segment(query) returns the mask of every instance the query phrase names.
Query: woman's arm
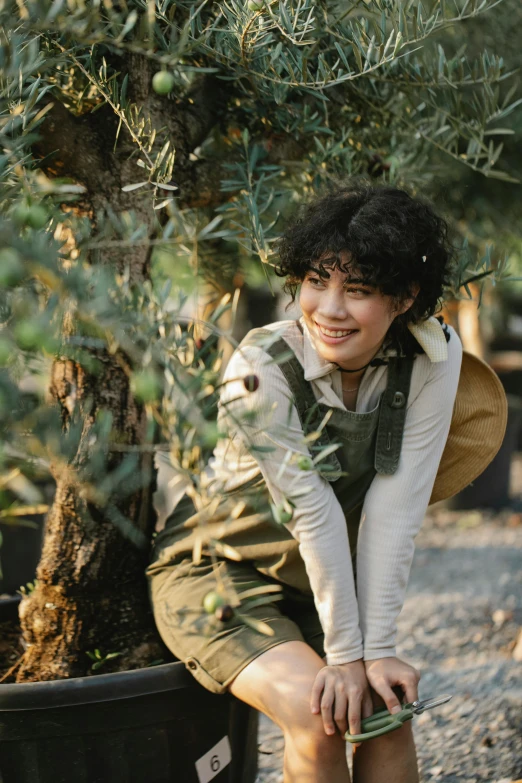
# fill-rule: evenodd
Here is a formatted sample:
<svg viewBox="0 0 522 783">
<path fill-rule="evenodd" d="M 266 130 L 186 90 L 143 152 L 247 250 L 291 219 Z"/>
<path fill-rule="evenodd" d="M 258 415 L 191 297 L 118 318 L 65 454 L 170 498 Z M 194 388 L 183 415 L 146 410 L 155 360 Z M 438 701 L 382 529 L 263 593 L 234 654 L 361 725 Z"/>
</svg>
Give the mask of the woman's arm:
<svg viewBox="0 0 522 783">
<path fill-rule="evenodd" d="M 391 476 L 376 475 L 365 498 L 358 542 L 357 565 L 357 590 L 361 629 L 364 641 L 364 661 L 394 656 L 398 617 L 403 605 L 414 549 L 414 539 L 422 524 L 449 430 L 460 371 L 462 348 L 458 337 L 453 330 L 448 345 L 448 360 L 426 366 L 429 359 L 424 355 L 416 358 L 412 380 L 412 392 L 417 372 L 421 380 L 421 389 L 409 402 L 398 472 Z"/>
<path fill-rule="evenodd" d="M 291 520 L 286 526 L 299 543 L 299 549 L 305 564 L 325 638 L 325 649 L 328 665 L 347 663 L 362 658 L 362 639 L 359 627 L 357 604 L 345 517 L 331 486 L 315 470 L 302 470 L 292 461 L 281 467 L 289 452 L 310 456 L 304 441 L 304 436 L 296 409 L 292 402 L 288 385 L 281 370 L 264 351 L 256 347 L 247 347 L 234 354 L 226 371 L 225 384 L 220 403 L 220 423 L 226 426 L 230 437 L 239 438 L 259 466 L 275 505 L 280 505 L 285 497 L 291 497 L 296 506 Z M 258 391 L 248 393 L 241 379 L 254 373 L 260 380 Z M 259 447 L 273 449 L 268 452 L 254 450 Z"/>
</svg>

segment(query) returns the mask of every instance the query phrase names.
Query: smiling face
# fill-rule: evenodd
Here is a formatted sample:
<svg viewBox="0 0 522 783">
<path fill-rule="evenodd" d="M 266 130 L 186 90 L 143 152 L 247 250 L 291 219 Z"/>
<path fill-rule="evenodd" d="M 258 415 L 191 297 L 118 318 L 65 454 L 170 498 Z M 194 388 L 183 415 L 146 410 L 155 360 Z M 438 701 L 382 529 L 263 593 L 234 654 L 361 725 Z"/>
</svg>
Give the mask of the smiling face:
<svg viewBox="0 0 522 783">
<path fill-rule="evenodd" d="M 356 369 L 367 364 L 378 352 L 395 317 L 404 312 L 411 306 L 413 299 L 405 300 L 398 309 L 392 297 L 381 293 L 378 289 L 367 284 L 358 277 L 356 270 L 347 272 L 331 266 L 323 261 L 330 276 L 319 275 L 319 269 L 309 271 L 301 284 L 299 300 L 305 321 L 313 339 L 316 350 L 326 361 L 333 362 L 345 369 Z M 349 260 L 349 255 L 341 253 L 341 260 L 344 266 Z"/>
</svg>

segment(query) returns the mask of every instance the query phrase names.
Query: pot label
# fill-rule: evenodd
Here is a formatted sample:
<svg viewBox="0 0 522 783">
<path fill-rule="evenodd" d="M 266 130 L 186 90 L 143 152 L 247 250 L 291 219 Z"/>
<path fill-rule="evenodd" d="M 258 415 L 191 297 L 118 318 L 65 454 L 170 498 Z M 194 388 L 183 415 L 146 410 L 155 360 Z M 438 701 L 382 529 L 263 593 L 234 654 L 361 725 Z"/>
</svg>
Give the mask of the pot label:
<svg viewBox="0 0 522 783">
<path fill-rule="evenodd" d="M 228 736 L 224 736 L 219 742 L 198 760 L 195 762 L 196 770 L 198 775 L 199 783 L 207 783 L 213 779 L 223 769 L 231 762 L 231 750 Z"/>
</svg>

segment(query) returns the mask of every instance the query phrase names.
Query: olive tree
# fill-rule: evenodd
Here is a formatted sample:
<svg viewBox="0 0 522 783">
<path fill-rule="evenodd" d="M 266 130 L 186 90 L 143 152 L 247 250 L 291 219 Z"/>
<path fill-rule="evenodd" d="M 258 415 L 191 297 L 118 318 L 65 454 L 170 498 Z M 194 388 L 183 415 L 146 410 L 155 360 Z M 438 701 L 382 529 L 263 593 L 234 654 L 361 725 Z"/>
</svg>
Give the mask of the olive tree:
<svg viewBox="0 0 522 783">
<path fill-rule="evenodd" d="M 201 0 L 4 0 L 0 5 L 1 133 L 0 178 L 1 368 L 2 481 L 25 477 L 18 501 L 2 511 L 7 520 L 23 516 L 25 504 L 39 501 L 28 480 L 39 470 L 51 470 L 57 488 L 47 516 L 43 552 L 34 589 L 25 591 L 20 613 L 27 650 L 18 672 L 19 681 L 81 676 L 95 663 L 122 669 L 149 665 L 163 655 L 148 605 L 144 573 L 153 526 L 154 450 L 166 449 L 178 470 L 184 471 L 199 505 L 210 504 L 203 479 L 203 464 L 218 436 L 213 417 L 219 369 L 219 316 L 234 304 L 238 269 L 255 258 L 270 279 L 279 227 L 295 201 L 335 180 L 354 175 L 426 189 L 447 161 L 497 180 L 514 180 L 501 159 L 504 118 L 518 105 L 500 55 L 487 51 L 469 62 L 461 51 L 446 56 L 444 41 L 474 16 L 503 12 L 498 0 L 363 0 L 336 2 L 304 0 Z M 184 317 L 182 292 L 151 280 L 151 268 L 157 250 L 170 255 L 174 282 L 182 259 L 217 292 L 201 323 Z M 466 279 L 492 271 L 493 259 L 464 259 L 459 268 Z"/>
</svg>

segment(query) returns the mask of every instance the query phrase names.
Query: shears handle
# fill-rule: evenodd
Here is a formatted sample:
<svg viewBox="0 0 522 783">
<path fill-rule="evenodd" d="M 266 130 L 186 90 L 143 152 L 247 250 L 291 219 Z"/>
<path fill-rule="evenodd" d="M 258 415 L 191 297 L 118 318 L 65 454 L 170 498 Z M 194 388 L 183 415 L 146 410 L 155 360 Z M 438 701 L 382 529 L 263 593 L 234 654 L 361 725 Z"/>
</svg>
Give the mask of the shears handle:
<svg viewBox="0 0 522 783">
<path fill-rule="evenodd" d="M 401 711 L 392 715 L 386 708 L 375 713 L 371 716 L 362 720 L 361 725 L 363 733 L 355 735 L 346 732 L 345 739 L 351 743 L 357 743 L 383 735 L 399 728 L 407 721 L 413 719 L 413 710 L 405 706 Z"/>
</svg>

